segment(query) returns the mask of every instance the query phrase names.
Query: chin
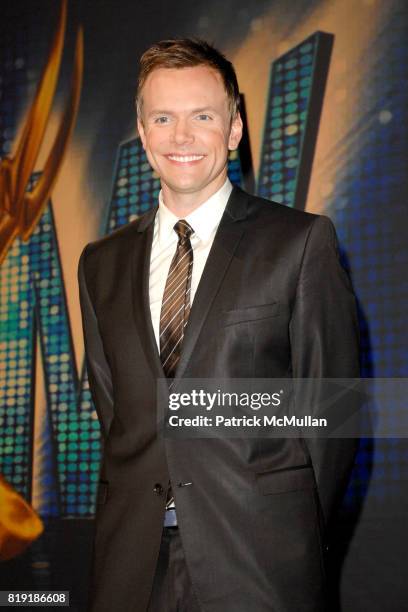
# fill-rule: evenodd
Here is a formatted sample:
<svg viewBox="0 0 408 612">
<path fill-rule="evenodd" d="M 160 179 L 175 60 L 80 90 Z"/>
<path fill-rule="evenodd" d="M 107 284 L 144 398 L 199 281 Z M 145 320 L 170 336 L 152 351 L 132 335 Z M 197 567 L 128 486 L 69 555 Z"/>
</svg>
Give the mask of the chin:
<svg viewBox="0 0 408 612">
<path fill-rule="evenodd" d="M 193 193 L 202 190 L 206 185 L 199 184 L 191 182 L 185 181 L 187 182 L 166 182 L 168 188 L 175 192 L 182 193 Z"/>
</svg>

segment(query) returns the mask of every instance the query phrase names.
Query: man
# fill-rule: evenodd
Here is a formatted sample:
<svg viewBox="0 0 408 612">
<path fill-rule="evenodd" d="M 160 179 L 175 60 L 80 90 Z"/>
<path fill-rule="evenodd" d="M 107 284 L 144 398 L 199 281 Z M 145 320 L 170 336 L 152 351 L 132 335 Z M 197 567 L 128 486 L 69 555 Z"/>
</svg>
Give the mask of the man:
<svg viewBox="0 0 408 612">
<path fill-rule="evenodd" d="M 90 386 L 103 433 L 104 450 L 98 494 L 90 609 L 94 612 L 173 612 L 177 610 L 192 612 L 316 612 L 326 609 L 324 557 L 329 523 L 346 483 L 355 455 L 355 440 L 291 438 L 269 439 L 170 439 L 158 427 L 167 409 L 169 384 L 174 392 L 182 378 L 306 378 L 358 376 L 357 326 L 354 295 L 338 259 L 335 233 L 330 220 L 256 198 L 231 185 L 227 178 L 227 152 L 238 147 L 242 132 L 237 81 L 232 65 L 216 50 L 202 41 L 185 39 L 160 42 L 142 55 L 137 98 L 138 130 L 150 163 L 161 178 L 160 205 L 127 226 L 85 248 L 79 264 L 80 292 Z"/>
</svg>

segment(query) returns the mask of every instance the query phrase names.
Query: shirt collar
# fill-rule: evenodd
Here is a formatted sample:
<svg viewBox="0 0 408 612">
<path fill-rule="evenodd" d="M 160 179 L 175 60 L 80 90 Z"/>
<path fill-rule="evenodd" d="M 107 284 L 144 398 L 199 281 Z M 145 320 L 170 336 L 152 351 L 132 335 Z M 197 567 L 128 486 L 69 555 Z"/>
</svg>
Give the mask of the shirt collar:
<svg viewBox="0 0 408 612">
<path fill-rule="evenodd" d="M 223 186 L 206 201 L 191 213 L 184 218 L 191 226 L 194 230 L 194 234 L 204 243 L 209 240 L 220 221 L 229 197 L 233 187 L 228 177 Z M 165 206 L 162 195 L 162 190 L 159 194 L 158 221 L 158 239 L 161 247 L 165 247 L 174 236 L 174 225 L 180 219 Z"/>
</svg>

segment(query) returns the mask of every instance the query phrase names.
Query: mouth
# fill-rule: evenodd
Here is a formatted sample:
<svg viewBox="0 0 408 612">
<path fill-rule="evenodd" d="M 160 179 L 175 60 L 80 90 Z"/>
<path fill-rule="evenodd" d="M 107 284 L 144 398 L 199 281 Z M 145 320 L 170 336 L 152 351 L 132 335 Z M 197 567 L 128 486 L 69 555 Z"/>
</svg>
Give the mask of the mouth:
<svg viewBox="0 0 408 612">
<path fill-rule="evenodd" d="M 175 154 L 168 154 L 170 155 L 166 155 L 167 159 L 173 162 L 178 163 L 185 164 L 189 164 L 201 161 L 204 157 L 204 155 L 196 154 L 185 155 Z"/>
</svg>

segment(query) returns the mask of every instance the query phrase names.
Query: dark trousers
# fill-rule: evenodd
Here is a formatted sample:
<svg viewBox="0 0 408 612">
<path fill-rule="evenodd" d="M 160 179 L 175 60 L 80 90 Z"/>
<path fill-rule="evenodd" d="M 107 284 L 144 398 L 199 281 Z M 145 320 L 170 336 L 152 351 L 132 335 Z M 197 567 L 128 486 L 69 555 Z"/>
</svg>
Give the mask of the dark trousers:
<svg viewBox="0 0 408 612">
<path fill-rule="evenodd" d="M 201 612 L 193 590 L 186 563 L 178 527 L 164 527 L 163 532 L 157 567 L 154 579 L 151 596 L 147 612 Z"/>
</svg>

